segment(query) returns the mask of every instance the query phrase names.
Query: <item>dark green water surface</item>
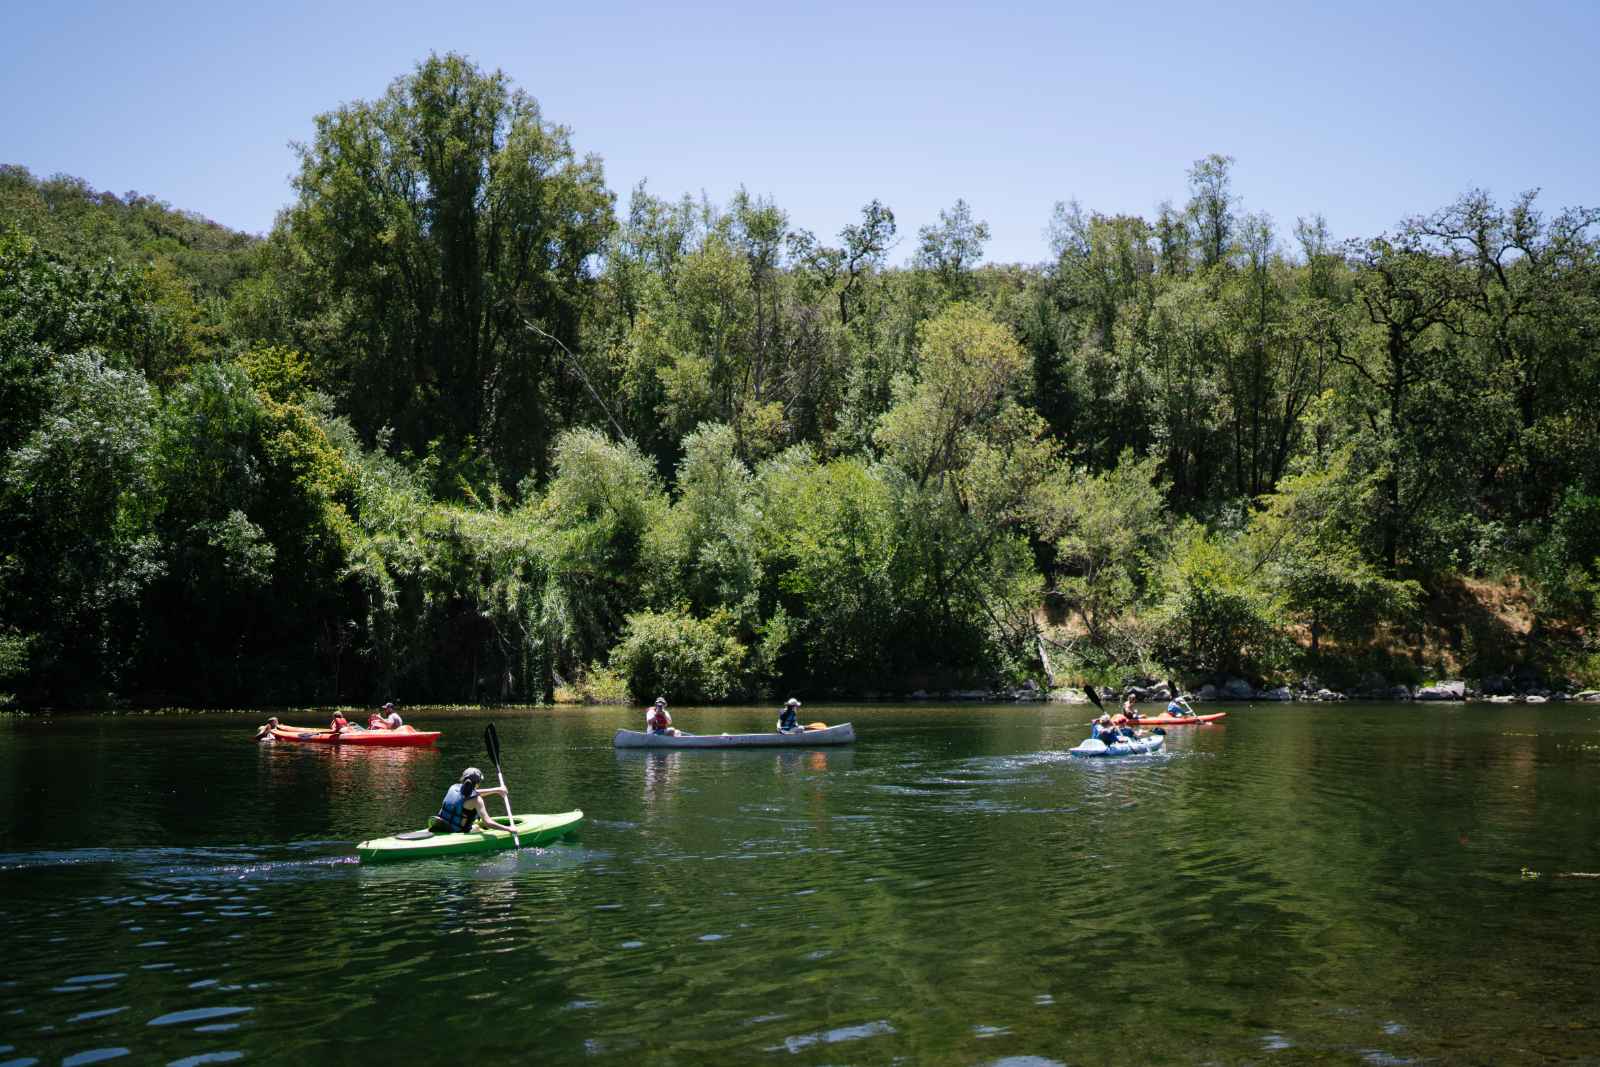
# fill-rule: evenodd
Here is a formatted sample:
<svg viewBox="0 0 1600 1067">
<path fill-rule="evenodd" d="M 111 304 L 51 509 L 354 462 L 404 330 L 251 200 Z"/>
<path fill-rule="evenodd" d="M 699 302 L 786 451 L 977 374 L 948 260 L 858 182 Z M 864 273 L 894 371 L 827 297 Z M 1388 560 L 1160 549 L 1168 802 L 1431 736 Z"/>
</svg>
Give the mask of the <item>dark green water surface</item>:
<svg viewBox="0 0 1600 1067">
<path fill-rule="evenodd" d="M 1600 870 L 1600 706 L 1233 707 L 1224 725 L 1171 731 L 1165 753 L 1121 760 L 1073 761 L 1064 751 L 1086 735 L 1084 708 L 1054 707 L 810 707 L 806 718 L 856 722 L 857 745 L 827 750 L 615 752 L 611 733 L 641 716 L 615 709 L 412 713 L 412 722 L 445 731 L 437 750 L 339 749 L 248 741 L 259 713 L 0 719 L 0 1063 L 166 1062 L 923 1064 L 1600 1062 L 1600 880 L 1558 876 Z M 353 842 L 420 826 L 465 764 L 485 766 L 481 727 L 496 720 L 518 811 L 585 810 L 579 837 L 548 849 L 375 867 L 356 863 Z M 676 709 L 677 725 L 705 732 L 766 728 L 770 709 Z"/>
</svg>

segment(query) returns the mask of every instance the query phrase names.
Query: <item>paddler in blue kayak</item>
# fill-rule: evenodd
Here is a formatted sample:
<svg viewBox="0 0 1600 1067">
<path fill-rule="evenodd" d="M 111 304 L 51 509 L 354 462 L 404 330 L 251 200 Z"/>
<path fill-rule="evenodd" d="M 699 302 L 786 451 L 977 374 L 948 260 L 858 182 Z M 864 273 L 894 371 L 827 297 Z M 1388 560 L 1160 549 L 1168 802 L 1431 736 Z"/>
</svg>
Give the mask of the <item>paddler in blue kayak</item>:
<svg viewBox="0 0 1600 1067">
<path fill-rule="evenodd" d="M 798 722 L 797 715 L 798 709 L 802 706 L 800 701 L 791 697 L 779 714 L 777 725 L 777 731 L 784 733 L 803 732 L 803 728 Z"/>
<path fill-rule="evenodd" d="M 463 833 L 472 831 L 475 820 L 491 828 L 515 833 L 512 827 L 493 818 L 481 798 L 494 795 L 506 796 L 507 790 L 503 787 L 477 788 L 484 776 L 478 768 L 469 767 L 462 773 L 460 781 L 447 790 L 438 813 L 429 820 L 428 829 L 435 833 Z"/>
</svg>

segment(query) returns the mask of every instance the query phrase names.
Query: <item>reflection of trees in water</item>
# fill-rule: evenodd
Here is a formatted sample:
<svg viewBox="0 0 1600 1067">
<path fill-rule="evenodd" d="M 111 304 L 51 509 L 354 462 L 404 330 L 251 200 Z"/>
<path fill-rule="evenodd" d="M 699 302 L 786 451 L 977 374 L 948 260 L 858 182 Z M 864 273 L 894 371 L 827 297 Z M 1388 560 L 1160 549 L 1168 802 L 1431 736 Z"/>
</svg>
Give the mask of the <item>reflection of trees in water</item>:
<svg viewBox="0 0 1600 1067">
<path fill-rule="evenodd" d="M 459 771 L 445 766 L 434 748 L 385 748 L 277 742 L 257 744 L 259 792 L 256 823 L 277 826 L 291 837 L 354 833 L 367 836 L 375 824 L 389 832 L 418 828 Z"/>
</svg>

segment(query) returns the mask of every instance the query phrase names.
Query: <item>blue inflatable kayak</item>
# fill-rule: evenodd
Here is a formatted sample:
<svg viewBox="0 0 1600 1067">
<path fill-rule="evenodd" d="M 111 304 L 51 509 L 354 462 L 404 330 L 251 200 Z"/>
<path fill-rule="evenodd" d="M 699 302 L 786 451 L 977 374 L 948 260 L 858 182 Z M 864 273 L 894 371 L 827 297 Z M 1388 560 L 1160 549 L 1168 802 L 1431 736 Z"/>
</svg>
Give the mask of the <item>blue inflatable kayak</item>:
<svg viewBox="0 0 1600 1067">
<path fill-rule="evenodd" d="M 1135 740 L 1122 740 L 1109 745 L 1097 739 L 1091 738 L 1068 750 L 1073 757 L 1115 757 L 1151 753 L 1160 749 L 1164 743 L 1165 738 L 1163 734 L 1157 733 Z"/>
</svg>

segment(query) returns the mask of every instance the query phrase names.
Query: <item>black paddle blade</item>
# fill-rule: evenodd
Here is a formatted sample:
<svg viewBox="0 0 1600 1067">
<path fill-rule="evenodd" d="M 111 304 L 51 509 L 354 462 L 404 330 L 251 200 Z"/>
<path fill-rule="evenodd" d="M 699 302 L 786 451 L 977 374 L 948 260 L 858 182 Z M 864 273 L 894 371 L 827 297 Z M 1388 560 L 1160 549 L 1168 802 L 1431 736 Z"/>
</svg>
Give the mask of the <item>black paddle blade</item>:
<svg viewBox="0 0 1600 1067">
<path fill-rule="evenodd" d="M 485 744 L 492 761 L 498 769 L 500 764 L 500 747 L 497 733 L 493 723 L 489 723 L 486 727 L 484 733 Z"/>
<path fill-rule="evenodd" d="M 1091 701 L 1101 712 L 1105 711 L 1102 701 L 1098 696 L 1093 686 L 1086 686 L 1086 693 Z"/>
</svg>

